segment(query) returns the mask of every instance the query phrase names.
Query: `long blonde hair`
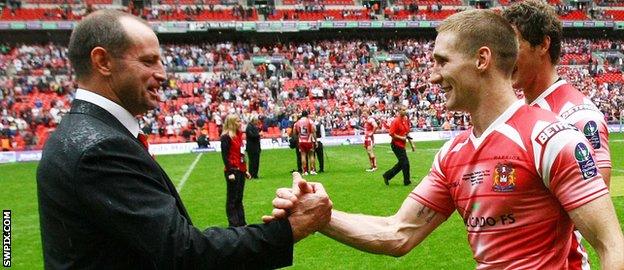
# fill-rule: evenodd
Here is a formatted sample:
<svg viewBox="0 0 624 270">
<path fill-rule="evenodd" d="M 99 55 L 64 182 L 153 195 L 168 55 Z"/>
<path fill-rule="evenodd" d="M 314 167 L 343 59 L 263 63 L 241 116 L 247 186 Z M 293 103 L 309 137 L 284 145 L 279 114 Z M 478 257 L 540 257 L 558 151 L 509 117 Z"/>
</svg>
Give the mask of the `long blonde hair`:
<svg viewBox="0 0 624 270">
<path fill-rule="evenodd" d="M 239 130 L 240 128 L 240 124 L 238 123 L 239 119 L 238 115 L 234 114 L 228 114 L 224 122 L 223 127 L 222 135 L 228 134 L 229 136 L 233 138 Z"/>
</svg>

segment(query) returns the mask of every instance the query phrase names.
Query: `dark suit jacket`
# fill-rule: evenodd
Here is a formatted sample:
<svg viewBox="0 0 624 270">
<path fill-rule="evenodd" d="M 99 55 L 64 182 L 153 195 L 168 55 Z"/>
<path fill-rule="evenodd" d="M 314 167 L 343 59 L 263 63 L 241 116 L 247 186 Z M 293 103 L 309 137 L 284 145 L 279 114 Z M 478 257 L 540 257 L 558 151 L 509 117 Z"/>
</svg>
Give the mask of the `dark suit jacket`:
<svg viewBox="0 0 624 270">
<path fill-rule="evenodd" d="M 191 220 L 171 180 L 140 143 L 120 122 L 104 109 L 85 101 L 75 100 L 69 113 L 65 116 L 57 129 L 47 142 L 37 172 L 37 182 L 40 218 L 45 266 L 50 269 L 80 268 L 109 269 L 257 269 L 289 266 L 292 262 L 293 239 L 290 224 L 285 220 L 268 224 L 226 229 L 212 228 L 201 231 L 192 226 Z"/>
<path fill-rule="evenodd" d="M 259 130 L 255 125 L 249 124 L 248 124 L 245 131 L 246 135 L 246 151 L 248 152 L 252 152 L 256 153 L 261 151 L 260 140 L 260 135 Z"/>
</svg>

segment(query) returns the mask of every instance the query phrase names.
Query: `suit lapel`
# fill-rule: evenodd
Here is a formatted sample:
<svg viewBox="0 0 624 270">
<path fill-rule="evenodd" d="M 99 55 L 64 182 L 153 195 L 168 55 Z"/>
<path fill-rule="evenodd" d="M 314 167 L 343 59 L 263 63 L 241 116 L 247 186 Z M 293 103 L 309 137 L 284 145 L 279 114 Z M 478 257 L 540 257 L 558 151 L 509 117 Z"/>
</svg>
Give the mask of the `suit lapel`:
<svg viewBox="0 0 624 270">
<path fill-rule="evenodd" d="M 128 130 L 116 117 L 104 109 L 92 103 L 81 100 L 74 100 L 69 114 L 85 114 L 96 118 L 110 126 L 114 129 L 122 131 L 123 133 L 143 147 L 141 142 L 135 137 Z M 162 181 L 169 191 L 170 194 L 175 198 L 178 209 L 191 225 L 192 223 L 190 217 L 182 202 L 176 189 L 172 182 L 166 173 L 154 159 L 150 159 L 159 169 L 162 176 Z"/>
</svg>

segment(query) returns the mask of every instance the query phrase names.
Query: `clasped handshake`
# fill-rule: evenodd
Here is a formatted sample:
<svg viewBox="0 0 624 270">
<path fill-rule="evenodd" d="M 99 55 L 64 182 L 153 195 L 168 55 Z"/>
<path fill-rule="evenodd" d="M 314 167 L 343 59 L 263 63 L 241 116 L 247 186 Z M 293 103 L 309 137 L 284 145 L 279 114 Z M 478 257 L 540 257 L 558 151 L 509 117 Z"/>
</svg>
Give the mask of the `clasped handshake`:
<svg viewBox="0 0 624 270">
<path fill-rule="evenodd" d="M 296 242 L 315 232 L 323 229 L 329 222 L 331 218 L 332 203 L 322 184 L 313 182 L 306 182 L 298 172 L 293 172 L 293 184 L 292 188 L 281 188 L 276 190 L 276 198 L 272 201 L 274 209 L 271 216 L 263 216 L 262 219 L 265 224 L 274 220 L 287 218 L 291 225 L 294 241 Z"/>
</svg>

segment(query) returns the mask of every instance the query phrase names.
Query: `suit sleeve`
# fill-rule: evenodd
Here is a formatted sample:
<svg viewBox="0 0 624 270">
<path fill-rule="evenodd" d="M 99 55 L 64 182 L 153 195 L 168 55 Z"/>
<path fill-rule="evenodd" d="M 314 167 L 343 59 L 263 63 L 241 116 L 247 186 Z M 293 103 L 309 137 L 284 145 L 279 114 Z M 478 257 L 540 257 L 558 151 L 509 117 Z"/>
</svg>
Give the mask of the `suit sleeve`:
<svg viewBox="0 0 624 270">
<path fill-rule="evenodd" d="M 75 172 L 76 177 L 73 181 L 77 195 L 93 225 L 111 237 L 110 241 L 117 241 L 142 254 L 158 269 L 202 269 L 206 268 L 227 269 L 267 269 L 287 266 L 292 264 L 293 241 L 291 227 L 287 220 L 258 225 L 234 228 L 211 228 L 201 231 L 192 225 L 172 183 L 154 160 L 133 141 L 116 139 L 103 141 L 83 153 Z"/>
<path fill-rule="evenodd" d="M 231 163 L 230 165 L 229 159 L 231 144 L 232 139 L 227 135 L 222 135 L 220 139 L 221 143 L 221 152 L 222 160 L 225 166 L 227 172 L 233 169 L 233 167 Z"/>
</svg>

